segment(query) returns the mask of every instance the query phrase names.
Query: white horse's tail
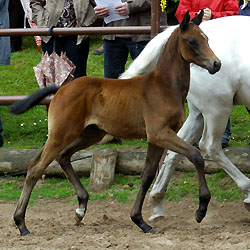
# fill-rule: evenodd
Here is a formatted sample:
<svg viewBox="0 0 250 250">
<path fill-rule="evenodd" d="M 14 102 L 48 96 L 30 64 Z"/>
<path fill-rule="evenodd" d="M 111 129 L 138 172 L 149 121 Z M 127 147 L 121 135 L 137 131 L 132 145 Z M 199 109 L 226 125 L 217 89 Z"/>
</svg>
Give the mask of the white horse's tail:
<svg viewBox="0 0 250 250">
<path fill-rule="evenodd" d="M 160 33 L 151 40 L 146 46 L 137 58 L 131 63 L 129 67 L 119 78 L 122 79 L 126 79 L 131 78 L 142 73 L 148 73 L 154 71 L 158 63 L 160 56 L 161 56 L 167 41 L 172 33 L 176 28 L 179 25 L 175 25 L 175 26 L 168 27 L 166 30 Z"/>
</svg>

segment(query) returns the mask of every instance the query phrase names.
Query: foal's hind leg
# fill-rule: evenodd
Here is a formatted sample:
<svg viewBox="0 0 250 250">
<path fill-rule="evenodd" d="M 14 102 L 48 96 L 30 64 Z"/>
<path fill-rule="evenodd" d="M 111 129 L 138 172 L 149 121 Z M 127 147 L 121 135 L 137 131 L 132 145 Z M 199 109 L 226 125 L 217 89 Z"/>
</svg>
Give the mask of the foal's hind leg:
<svg viewBox="0 0 250 250">
<path fill-rule="evenodd" d="M 140 188 L 135 202 L 130 215 L 132 220 L 136 225 L 142 229 L 144 233 L 154 233 L 152 227 L 145 223 L 142 217 L 141 211 L 142 209 L 144 199 L 147 192 L 154 178 L 164 149 L 149 143 L 148 146 L 147 155 L 144 169 L 142 174 L 142 178 Z"/>
<path fill-rule="evenodd" d="M 88 200 L 89 198 L 89 194 L 80 181 L 79 177 L 77 176 L 72 167 L 70 160 L 71 156 L 76 152 L 82 149 L 84 149 L 98 142 L 103 138 L 106 133 L 93 125 L 87 127 L 83 132 L 79 138 L 78 138 L 61 153 L 57 159 L 58 162 L 64 171 L 67 177 L 73 186 L 76 192 L 78 198 L 79 208 L 76 209 L 76 215 L 75 217 L 76 221 L 76 225 L 81 225 L 81 221 L 86 213 Z"/>
<path fill-rule="evenodd" d="M 59 148 L 59 145 L 53 147 L 48 143 L 46 143 L 44 147 L 39 154 L 34 160 L 32 164 L 28 169 L 26 178 L 22 192 L 16 210 L 14 214 L 14 220 L 20 232 L 21 237 L 30 233 L 25 224 L 25 215 L 29 200 L 33 189 L 35 185 L 44 172 L 48 165 L 56 158 L 57 154 L 58 151 L 54 151 L 53 148 Z"/>
</svg>

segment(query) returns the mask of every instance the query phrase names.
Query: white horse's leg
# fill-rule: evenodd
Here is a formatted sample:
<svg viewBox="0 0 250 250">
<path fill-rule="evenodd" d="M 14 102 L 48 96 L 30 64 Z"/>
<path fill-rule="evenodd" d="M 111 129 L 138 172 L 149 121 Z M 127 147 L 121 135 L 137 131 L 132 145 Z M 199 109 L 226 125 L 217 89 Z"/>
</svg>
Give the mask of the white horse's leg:
<svg viewBox="0 0 250 250">
<path fill-rule="evenodd" d="M 204 119 L 204 129 L 202 138 L 199 145 L 202 151 L 206 152 L 215 162 L 219 164 L 230 177 L 235 181 L 238 186 L 247 196 L 247 197 L 244 201 L 246 209 L 250 211 L 250 179 L 243 174 L 225 155 L 222 149 L 221 144 L 221 136 L 225 129 L 227 122 L 228 118 L 227 114 L 223 116 L 221 113 L 213 116 L 207 116 L 203 113 Z"/>
<path fill-rule="evenodd" d="M 175 168 L 175 164 L 179 163 L 180 155 L 172 151 L 168 151 L 163 164 L 151 191 L 149 195 L 149 199 L 151 203 L 153 211 L 153 215 L 149 218 L 150 222 L 159 217 L 164 216 L 162 206 L 162 204 L 166 190 Z M 199 139 L 201 135 L 203 128 L 203 118 L 199 110 L 190 103 L 189 104 L 189 115 L 187 119 L 178 133 L 178 136 L 188 142 L 193 143 Z"/>
</svg>

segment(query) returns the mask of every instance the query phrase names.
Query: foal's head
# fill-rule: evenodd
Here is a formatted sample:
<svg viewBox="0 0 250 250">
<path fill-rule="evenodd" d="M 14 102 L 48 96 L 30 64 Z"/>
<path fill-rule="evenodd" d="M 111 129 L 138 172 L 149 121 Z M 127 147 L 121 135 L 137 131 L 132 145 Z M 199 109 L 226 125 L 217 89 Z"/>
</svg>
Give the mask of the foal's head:
<svg viewBox="0 0 250 250">
<path fill-rule="evenodd" d="M 210 74 L 213 74 L 220 70 L 221 64 L 220 60 L 216 56 L 209 46 L 207 37 L 199 27 L 199 25 L 202 21 L 203 13 L 203 9 L 197 16 L 190 21 L 190 17 L 189 12 L 186 13 L 180 25 L 180 47 L 181 53 L 184 59 L 189 62 L 196 64 L 208 70 Z"/>
</svg>

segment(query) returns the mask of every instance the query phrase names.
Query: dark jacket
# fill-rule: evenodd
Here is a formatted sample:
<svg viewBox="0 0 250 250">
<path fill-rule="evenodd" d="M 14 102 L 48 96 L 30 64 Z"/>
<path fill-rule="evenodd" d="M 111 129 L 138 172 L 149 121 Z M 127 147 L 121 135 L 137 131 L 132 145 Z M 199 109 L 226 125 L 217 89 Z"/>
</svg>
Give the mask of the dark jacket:
<svg viewBox="0 0 250 250">
<path fill-rule="evenodd" d="M 130 13 L 129 18 L 112 22 L 103 26 L 109 27 L 130 26 L 150 26 L 151 24 L 151 0 L 122 0 L 122 2 L 127 2 Z M 149 41 L 150 39 L 150 34 L 135 34 L 131 35 L 133 41 L 137 42 L 144 41 Z M 167 17 L 166 12 L 161 12 L 161 25 L 167 25 Z M 104 34 L 103 39 L 110 40 L 114 40 L 117 35 L 111 34 L 113 35 L 105 35 Z"/>
</svg>

